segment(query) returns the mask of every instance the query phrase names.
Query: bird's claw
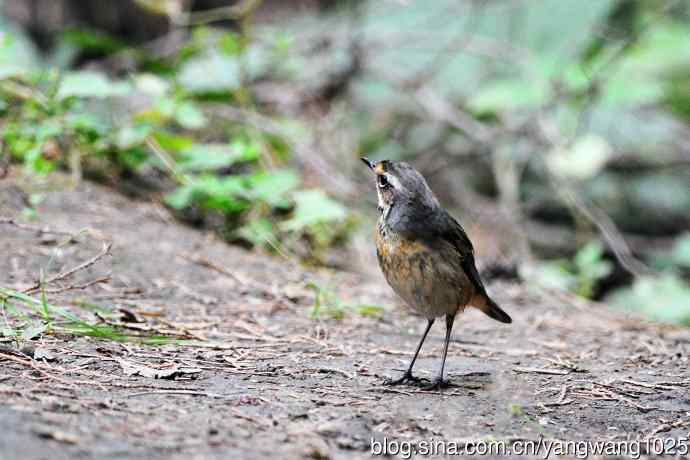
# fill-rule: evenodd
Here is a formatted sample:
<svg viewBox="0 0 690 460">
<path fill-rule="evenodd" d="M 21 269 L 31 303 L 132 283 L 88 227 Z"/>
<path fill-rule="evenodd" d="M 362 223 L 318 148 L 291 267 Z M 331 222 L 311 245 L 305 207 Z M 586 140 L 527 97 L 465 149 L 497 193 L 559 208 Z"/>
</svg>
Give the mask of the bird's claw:
<svg viewBox="0 0 690 460">
<path fill-rule="evenodd" d="M 403 376 L 397 379 L 388 379 L 383 382 L 383 385 L 388 386 L 394 386 L 408 383 L 419 384 L 423 381 L 428 379 L 413 376 L 410 372 L 406 372 Z"/>
<path fill-rule="evenodd" d="M 441 378 L 437 378 L 432 381 L 430 385 L 423 387 L 423 390 L 428 391 L 436 391 L 444 389 L 449 387 L 450 385 L 449 381 L 445 380 Z"/>
</svg>

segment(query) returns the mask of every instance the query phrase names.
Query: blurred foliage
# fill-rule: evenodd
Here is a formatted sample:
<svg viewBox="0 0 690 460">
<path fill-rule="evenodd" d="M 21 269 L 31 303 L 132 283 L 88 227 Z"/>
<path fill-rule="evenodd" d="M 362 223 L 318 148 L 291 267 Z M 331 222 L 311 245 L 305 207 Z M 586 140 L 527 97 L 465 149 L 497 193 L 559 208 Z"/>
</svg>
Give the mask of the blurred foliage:
<svg viewBox="0 0 690 460">
<path fill-rule="evenodd" d="M 568 191 L 579 196 L 583 205 L 602 209 L 623 233 L 669 238 L 690 226 L 690 162 L 687 155 L 690 142 L 690 3 L 685 1 L 596 0 L 583 9 L 577 0 L 545 0 L 530 2 L 485 2 L 441 0 L 429 6 L 428 2 L 361 2 L 357 8 L 328 15 L 301 15 L 280 27 L 292 36 L 293 49 L 283 69 L 313 69 L 279 74 L 293 85 L 308 91 L 326 75 L 336 75 L 358 64 L 346 95 L 361 137 L 360 150 L 377 159 L 390 158 L 414 161 L 442 157 L 443 161 L 416 161 L 419 167 L 442 163 L 444 172 L 436 175 L 436 191 L 446 185 L 457 196 L 469 187 L 497 198 L 517 196 L 526 209 L 526 218 L 574 228 L 577 242 L 590 240 L 599 229 L 566 199 Z M 620 286 L 612 255 L 598 240 L 583 245 L 564 240 L 558 249 L 565 257 L 542 262 L 535 273 L 538 282 L 589 297 L 601 295 L 599 284 L 610 279 L 609 285 Z M 649 244 L 632 248 L 636 256 L 672 274 L 636 281 L 632 289 L 657 284 L 671 288 L 651 305 L 681 314 L 678 305 L 687 304 L 688 272 L 682 269 L 686 245 L 681 238 L 674 248 L 657 255 Z M 506 189 L 506 171 L 518 171 L 516 189 Z M 628 307 L 648 314 L 639 302 L 630 302 Z M 312 43 L 325 43 L 316 52 Z M 469 201 L 455 203 L 471 207 Z"/>
<path fill-rule="evenodd" d="M 300 173 L 287 165 L 290 141 L 246 123 L 216 120 L 212 125 L 206 111 L 223 102 L 240 103 L 247 107 L 250 102 L 243 75 L 256 76 L 260 66 L 256 60 L 264 44 L 244 44 L 236 33 L 198 29 L 178 54 L 168 59 L 157 73 L 147 72 L 135 73 L 121 79 L 112 79 L 102 71 L 58 68 L 43 71 L 41 58 L 20 59 L 32 45 L 20 32 L 4 30 L 0 51 L 2 140 L 13 157 L 23 162 L 30 173 L 45 174 L 60 166 L 75 168 L 74 159 L 85 168 L 96 167 L 106 174 L 151 176 L 156 171 L 168 173 L 170 180 L 163 201 L 171 208 L 182 213 L 194 209 L 196 214 L 215 213 L 223 218 L 223 229 L 230 238 L 277 248 L 283 243 L 290 243 L 283 250 L 300 249 L 300 255 L 317 260 L 324 249 L 345 238 L 351 227 L 352 218 L 343 206 L 320 190 L 300 190 Z M 111 51 L 113 41 L 82 31 L 75 40 L 75 31 L 69 31 L 64 38 L 70 43 Z"/>
<path fill-rule="evenodd" d="M 533 276 L 538 283 L 551 288 L 568 290 L 587 298 L 592 297 L 597 282 L 610 274 L 613 268 L 613 264 L 604 258 L 604 246 L 600 241 L 594 240 L 579 249 L 572 260 L 568 259 L 560 259 L 541 263 L 537 268 Z"/>
<path fill-rule="evenodd" d="M 572 185 L 588 201 L 605 210 L 625 232 L 662 235 L 690 226 L 690 168 L 687 153 L 689 99 L 685 90 L 690 84 L 690 6 L 689 2 L 596 0 L 583 9 L 577 0 L 543 0 L 531 2 L 487 2 L 440 0 L 432 8 L 424 1 L 409 1 L 403 6 L 390 2 L 363 2 L 352 13 L 302 15 L 280 26 L 280 31 L 293 37 L 291 53 L 273 77 L 284 79 L 307 94 L 325 78 L 339 74 L 356 64 L 347 96 L 350 110 L 361 135 L 360 150 L 373 158 L 414 159 L 433 156 L 445 159 L 447 180 L 461 182 L 487 194 L 515 193 L 501 188 L 491 152 L 501 152 L 520 171 L 518 195 L 523 203 L 529 203 L 530 217 L 555 221 L 572 221 L 574 212 L 553 189 L 549 176 Z M 653 215 L 660 225 L 650 226 L 645 216 Z"/>
<path fill-rule="evenodd" d="M 350 305 L 340 300 L 332 290 L 318 285 L 314 283 L 308 283 L 306 287 L 314 291 L 315 295 L 314 300 L 314 304 L 310 313 L 311 318 L 326 318 L 339 320 L 344 318 L 349 313 L 355 313 L 364 316 L 380 317 L 384 310 L 382 307 L 373 305 L 365 304 Z"/>
<path fill-rule="evenodd" d="M 51 304 L 47 298 L 45 291 L 41 292 L 40 300 L 21 292 L 6 288 L 0 286 L 0 308 L 3 312 L 4 321 L 0 328 L 0 337 L 10 338 L 19 345 L 43 335 L 56 334 L 67 334 L 77 336 L 86 336 L 119 341 L 131 341 L 150 344 L 181 343 L 182 340 L 169 336 L 146 332 L 137 333 L 129 329 L 104 323 L 102 319 L 119 317 L 111 309 L 95 307 L 101 319 L 96 321 L 85 319 L 63 307 Z"/>
<path fill-rule="evenodd" d="M 673 273 L 666 273 L 659 277 L 644 277 L 636 279 L 632 286 L 618 290 L 606 298 L 607 302 L 622 309 L 640 312 L 656 320 L 690 326 L 690 287 L 677 275 Z"/>
<path fill-rule="evenodd" d="M 32 42 L 13 24 L 0 23 L 0 117 L 4 125 L 2 138 L 9 151 L 31 171 L 41 174 L 63 165 L 105 169 L 104 175 L 152 177 L 163 170 L 170 179 L 161 199 L 184 218 L 216 222 L 220 216 L 227 237 L 323 259 L 325 248 L 343 241 L 354 225 L 350 214 L 335 198 L 350 198 L 357 192 L 339 190 L 326 180 L 343 173 L 339 160 L 326 152 L 340 140 L 316 129 L 328 122 L 356 139 L 355 148 L 371 157 L 413 160 L 449 204 L 470 208 L 477 193 L 524 213 L 516 221 L 535 221 L 568 229 L 549 249 L 540 235 L 525 235 L 537 256 L 559 256 L 540 264 L 535 276 L 540 282 L 590 297 L 603 295 L 600 285 L 621 287 L 620 265 L 597 239 L 600 229 L 581 207 L 601 209 L 624 236 L 664 240 L 659 244 L 638 244 L 632 252 L 662 274 L 659 278 L 641 278 L 611 296 L 662 288 L 670 309 L 688 300 L 688 236 L 681 233 L 690 227 L 690 3 L 686 0 L 592 0 L 585 9 L 577 0 L 543 0 L 527 2 L 456 0 L 365 1 L 339 2 L 336 7 L 280 15 L 280 21 L 251 24 L 251 12 L 227 7 L 224 27 L 190 27 L 178 0 L 141 0 L 147 9 L 169 17 L 172 29 L 183 29 L 190 36 L 172 52 L 158 53 L 147 46 L 133 47 L 120 38 L 86 28 L 65 30 L 50 51 L 40 56 Z M 316 169 L 326 170 L 321 183 L 340 196 L 330 197 L 290 164 L 300 140 L 318 138 L 308 155 L 325 157 Z M 73 70 L 80 54 L 85 51 L 106 56 L 87 70 Z M 128 78 L 113 78 L 112 62 L 128 61 Z M 639 302 L 615 300 L 647 313 Z M 229 121 L 221 109 L 229 105 L 236 109 Z M 575 206 L 568 196 L 577 196 L 582 206 Z"/>
<path fill-rule="evenodd" d="M 605 296 L 605 301 L 611 305 L 627 311 L 639 312 L 656 320 L 682 324 L 690 326 L 690 286 L 684 279 L 682 272 L 690 273 L 690 234 L 687 233 L 677 239 L 673 247 L 665 251 L 659 251 L 653 260 L 653 264 L 662 273 L 658 276 L 642 276 L 633 280 L 632 285 L 616 289 Z M 592 297 L 597 283 L 611 273 L 614 264 L 604 258 L 604 246 L 597 240 L 590 242 L 581 248 L 572 259 L 559 259 L 539 263 L 534 270 L 527 274 L 527 278 L 545 287 L 566 290 L 585 297 Z"/>
<path fill-rule="evenodd" d="M 690 270 L 690 232 L 686 232 L 678 238 L 676 240 L 673 247 L 669 250 L 665 251 L 661 251 L 654 257 L 654 264 L 661 269 L 667 269 L 677 267 L 687 270 Z"/>
</svg>

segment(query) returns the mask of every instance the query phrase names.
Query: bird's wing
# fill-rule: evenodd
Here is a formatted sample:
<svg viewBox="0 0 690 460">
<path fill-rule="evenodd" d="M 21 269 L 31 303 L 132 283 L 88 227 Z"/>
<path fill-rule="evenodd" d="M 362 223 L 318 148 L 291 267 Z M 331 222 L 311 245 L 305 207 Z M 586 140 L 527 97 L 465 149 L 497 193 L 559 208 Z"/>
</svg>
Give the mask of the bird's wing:
<svg viewBox="0 0 690 460">
<path fill-rule="evenodd" d="M 466 274 L 479 293 L 486 294 L 485 288 L 475 265 L 474 250 L 473 246 L 463 227 L 449 214 L 444 211 L 444 218 L 442 238 L 451 243 L 459 253 L 461 258 L 461 264 Z"/>
<path fill-rule="evenodd" d="M 462 268 L 476 290 L 475 294 L 470 301 L 473 306 L 479 309 L 492 318 L 503 323 L 512 323 L 511 317 L 504 311 L 488 296 L 475 265 L 473 246 L 467 235 L 461 225 L 454 218 L 445 212 L 444 221 L 446 223 L 441 225 L 445 230 L 440 236 L 455 247 L 459 254 Z"/>
</svg>

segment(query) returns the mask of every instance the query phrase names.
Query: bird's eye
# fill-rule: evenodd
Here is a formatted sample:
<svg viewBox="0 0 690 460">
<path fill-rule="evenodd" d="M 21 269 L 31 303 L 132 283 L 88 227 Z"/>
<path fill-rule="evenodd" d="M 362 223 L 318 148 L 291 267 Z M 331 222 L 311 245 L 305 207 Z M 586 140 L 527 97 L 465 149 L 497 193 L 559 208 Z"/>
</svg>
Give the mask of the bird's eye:
<svg viewBox="0 0 690 460">
<path fill-rule="evenodd" d="M 379 188 L 385 188 L 389 186 L 390 184 L 384 175 L 378 175 L 377 178 L 377 180 Z"/>
</svg>

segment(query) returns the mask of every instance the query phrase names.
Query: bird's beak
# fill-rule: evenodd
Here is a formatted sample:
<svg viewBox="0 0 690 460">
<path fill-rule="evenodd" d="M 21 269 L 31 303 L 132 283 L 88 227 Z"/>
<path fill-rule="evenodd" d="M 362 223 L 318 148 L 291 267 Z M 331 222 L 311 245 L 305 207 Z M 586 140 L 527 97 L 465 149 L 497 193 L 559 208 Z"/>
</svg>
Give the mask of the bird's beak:
<svg viewBox="0 0 690 460">
<path fill-rule="evenodd" d="M 365 163 L 369 168 L 369 169 L 374 170 L 375 165 L 376 167 L 376 162 L 373 161 L 365 157 L 361 157 L 361 161 Z"/>
</svg>

